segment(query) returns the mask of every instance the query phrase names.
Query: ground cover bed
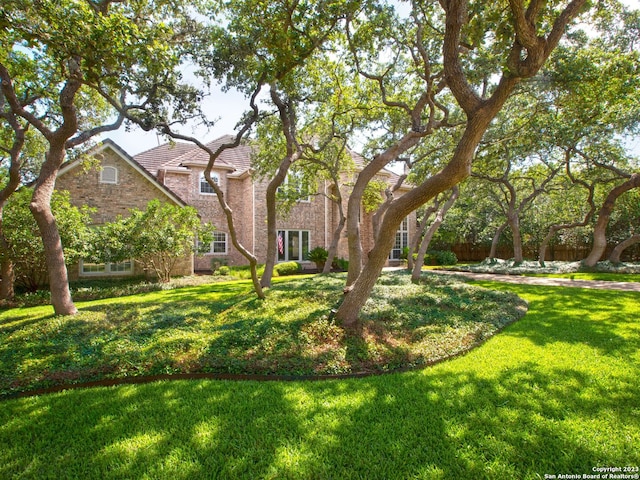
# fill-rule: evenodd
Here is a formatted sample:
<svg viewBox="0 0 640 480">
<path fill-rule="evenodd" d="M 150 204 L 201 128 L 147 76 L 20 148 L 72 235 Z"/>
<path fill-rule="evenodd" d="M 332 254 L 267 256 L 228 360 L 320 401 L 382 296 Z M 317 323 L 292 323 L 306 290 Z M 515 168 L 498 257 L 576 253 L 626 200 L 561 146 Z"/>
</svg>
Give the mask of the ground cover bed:
<svg viewBox="0 0 640 480">
<path fill-rule="evenodd" d="M 581 478 L 599 473 L 596 469 L 619 468 L 634 476 L 640 463 L 640 390 L 636 387 L 640 372 L 640 293 L 491 283 L 481 283 L 492 289 L 507 289 L 528 301 L 528 314 L 468 354 L 426 369 L 358 379 L 306 382 L 163 381 L 149 384 L 75 390 L 0 402 L 0 478 L 80 478 L 95 479 L 146 478 L 163 479 L 254 478 L 506 479 Z"/>
<path fill-rule="evenodd" d="M 317 375 L 391 371 L 425 365 L 469 350 L 524 314 L 527 305 L 515 295 L 470 286 L 458 280 L 429 274 L 418 284 L 411 284 L 408 273 L 394 272 L 383 275 L 363 311 L 361 331 L 347 333 L 331 319 L 330 311 L 341 301 L 344 275 L 293 278 L 274 285 L 263 302 L 256 298 L 248 282 L 229 282 L 162 290 L 115 298 L 78 302 L 79 313 L 72 317 L 55 317 L 48 306 L 9 309 L 0 312 L 0 394 L 5 396 L 24 391 L 109 378 L 197 372 L 235 374 Z"/>
<path fill-rule="evenodd" d="M 478 263 L 446 267 L 447 270 L 451 270 L 481 273 L 512 274 L 517 275 L 533 275 L 590 280 L 640 282 L 640 263 L 624 263 L 614 264 L 608 261 L 598 262 L 595 267 L 587 268 L 580 262 L 572 262 L 550 261 L 546 262 L 544 267 L 536 261 L 525 261 L 517 263 L 512 260 L 488 259 Z"/>
</svg>

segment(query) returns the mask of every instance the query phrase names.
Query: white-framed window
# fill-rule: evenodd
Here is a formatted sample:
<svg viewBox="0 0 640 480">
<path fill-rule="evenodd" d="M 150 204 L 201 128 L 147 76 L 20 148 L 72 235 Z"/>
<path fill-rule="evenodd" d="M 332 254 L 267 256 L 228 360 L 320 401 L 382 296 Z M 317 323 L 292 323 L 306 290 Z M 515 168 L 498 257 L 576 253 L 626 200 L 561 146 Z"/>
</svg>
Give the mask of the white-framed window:
<svg viewBox="0 0 640 480">
<path fill-rule="evenodd" d="M 215 195 L 215 191 L 211 185 L 207 181 L 205 177 L 204 172 L 200 174 L 199 183 L 199 193 L 206 195 Z M 220 184 L 220 179 L 218 173 L 211 172 L 211 177 L 214 183 L 219 186 Z"/>
<path fill-rule="evenodd" d="M 107 275 L 132 275 L 134 271 L 134 262 L 131 260 L 127 260 L 122 262 L 106 263 L 93 263 L 82 260 L 80 262 L 80 276 L 89 276 L 96 275 L 94 276 Z"/>
<path fill-rule="evenodd" d="M 278 255 L 277 259 L 279 262 L 290 261 L 304 261 L 308 259 L 310 240 L 310 232 L 306 230 L 278 230 L 277 245 Z"/>
<path fill-rule="evenodd" d="M 197 247 L 199 252 L 202 254 L 227 255 L 228 251 L 228 247 L 227 234 L 224 232 L 213 232 L 213 240 L 208 246 L 207 250 L 206 245 L 203 251 L 203 245 L 199 240 Z"/>
<path fill-rule="evenodd" d="M 213 234 L 212 249 L 212 253 L 217 254 L 227 254 L 228 252 L 227 234 L 224 232 L 214 232 Z"/>
<path fill-rule="evenodd" d="M 116 167 L 110 166 L 103 166 L 100 172 L 100 177 L 99 182 L 105 184 L 118 184 L 118 171 Z"/>
<path fill-rule="evenodd" d="M 394 245 L 389 255 L 389 259 L 394 260 L 399 260 L 401 259 L 404 248 L 408 247 L 408 220 L 409 219 L 405 218 L 399 227 L 396 233 Z"/>
<path fill-rule="evenodd" d="M 291 171 L 287 173 L 284 181 L 277 191 L 279 196 L 284 197 L 295 198 L 296 201 L 303 203 L 308 203 L 311 201 L 310 196 L 310 189 L 308 183 L 299 172 Z"/>
</svg>

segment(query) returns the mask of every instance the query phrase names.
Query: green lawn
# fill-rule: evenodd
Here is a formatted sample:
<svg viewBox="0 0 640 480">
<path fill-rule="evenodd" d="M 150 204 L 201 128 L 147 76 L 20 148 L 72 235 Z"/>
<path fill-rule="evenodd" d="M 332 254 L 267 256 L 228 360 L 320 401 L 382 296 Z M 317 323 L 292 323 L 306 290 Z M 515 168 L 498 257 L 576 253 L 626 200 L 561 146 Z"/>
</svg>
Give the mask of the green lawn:
<svg viewBox="0 0 640 480">
<path fill-rule="evenodd" d="M 640 282 L 640 274 L 607 273 L 601 272 L 575 272 L 577 273 L 533 274 L 525 274 L 525 276 L 560 278 L 568 278 L 578 280 L 614 281 L 615 282 Z"/>
<path fill-rule="evenodd" d="M 514 291 L 530 303 L 527 315 L 469 354 L 424 370 L 350 380 L 313 382 L 272 382 L 184 381 L 70 391 L 39 397 L 7 400 L 0 403 L 0 478 L 250 478 L 416 478 L 469 479 L 544 478 L 545 474 L 590 474 L 594 467 L 640 467 L 640 334 L 640 293 L 490 284 L 486 286 Z"/>
</svg>

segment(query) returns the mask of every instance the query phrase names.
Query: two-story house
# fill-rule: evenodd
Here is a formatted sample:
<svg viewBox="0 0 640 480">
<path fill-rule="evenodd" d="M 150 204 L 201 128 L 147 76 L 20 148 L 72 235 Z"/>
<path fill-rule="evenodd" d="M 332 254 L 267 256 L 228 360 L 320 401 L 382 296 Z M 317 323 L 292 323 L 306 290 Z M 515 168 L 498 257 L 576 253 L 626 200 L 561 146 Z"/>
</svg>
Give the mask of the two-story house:
<svg viewBox="0 0 640 480">
<path fill-rule="evenodd" d="M 129 208 L 143 209 L 152 198 L 182 206 L 190 205 L 196 208 L 202 220 L 217 227 L 208 253 L 184 260 L 177 267 L 173 274 L 181 275 L 210 270 L 213 259 L 221 260 L 230 265 L 240 265 L 247 262 L 231 243 L 226 220 L 214 191 L 204 178 L 203 173 L 208 161 L 208 155 L 195 145 L 184 143 L 164 144 L 132 157 L 111 140 L 106 140 L 88 153 L 96 159 L 88 164 L 79 159 L 66 163 L 60 170 L 56 188 L 69 191 L 72 203 L 96 208 L 93 218 L 96 225 L 115 219 L 117 215 L 127 216 Z M 267 181 L 257 180 L 251 168 L 252 145 L 243 144 L 235 148 L 225 150 L 216 162 L 211 175 L 222 189 L 233 212 L 239 241 L 263 263 L 266 258 L 267 234 L 265 196 Z M 311 192 L 295 204 L 287 216 L 282 215 L 277 224 L 279 239 L 278 261 L 298 261 L 308 268 L 313 268 L 313 264 L 305 260 L 308 251 L 317 246 L 328 247 L 339 218 L 338 207 L 327 195 L 333 186 L 320 181 L 317 192 Z M 136 273 L 134 262 L 114 265 L 90 264 L 81 261 L 77 268 L 70 271 L 71 276 L 127 275 Z M 396 244 L 390 254 L 390 263 L 398 260 L 415 228 L 415 219 L 407 218 L 396 236 Z M 363 250 L 370 249 L 372 241 L 371 217 L 362 213 Z M 352 178 L 346 178 L 342 189 L 345 212 Z M 383 171 L 379 177 L 391 185 L 396 182 L 397 176 L 389 171 Z M 347 258 L 346 230 L 340 242 L 338 255 Z M 223 136 L 208 144 L 214 151 L 220 143 L 231 141 L 231 136 Z M 364 161 L 360 156 L 352 153 L 357 171 Z"/>
</svg>

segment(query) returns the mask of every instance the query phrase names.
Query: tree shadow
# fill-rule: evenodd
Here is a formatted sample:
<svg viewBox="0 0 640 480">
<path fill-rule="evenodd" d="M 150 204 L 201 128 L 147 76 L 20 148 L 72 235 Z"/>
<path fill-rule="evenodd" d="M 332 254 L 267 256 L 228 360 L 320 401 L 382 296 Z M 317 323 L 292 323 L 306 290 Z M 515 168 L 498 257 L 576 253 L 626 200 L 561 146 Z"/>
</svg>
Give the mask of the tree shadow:
<svg viewBox="0 0 640 480">
<path fill-rule="evenodd" d="M 45 477 L 52 472 L 66 472 L 68 476 L 99 475 L 103 478 L 439 478 L 534 478 L 557 473 L 588 474 L 593 466 L 638 464 L 640 457 L 635 445 L 640 419 L 628 415 L 640 402 L 640 394 L 634 384 L 633 371 L 612 386 L 583 371 L 569 368 L 541 370 L 536 362 L 524 362 L 492 373 L 475 371 L 473 367 L 461 369 L 447 368 L 355 380 L 302 383 L 196 381 L 164 382 L 145 385 L 68 392 L 43 398 L 7 402 L 0 434 L 0 444 L 9 449 L 0 458 L 0 476 L 22 473 L 32 477 Z M 4 462 L 9 455 L 21 461 Z"/>
<path fill-rule="evenodd" d="M 548 287 L 521 285 L 502 286 L 488 283 L 489 288 L 498 288 L 511 291 L 521 296 L 528 298 L 530 310 L 527 316 L 528 323 L 515 325 L 510 330 L 510 334 L 527 338 L 538 345 L 542 346 L 560 341 L 571 344 L 590 346 L 598 350 L 601 354 L 621 356 L 633 354 L 637 349 L 629 338 L 637 338 L 640 328 L 637 324 L 639 294 L 635 292 L 624 292 L 604 290 L 592 290 L 576 288 Z"/>
</svg>

